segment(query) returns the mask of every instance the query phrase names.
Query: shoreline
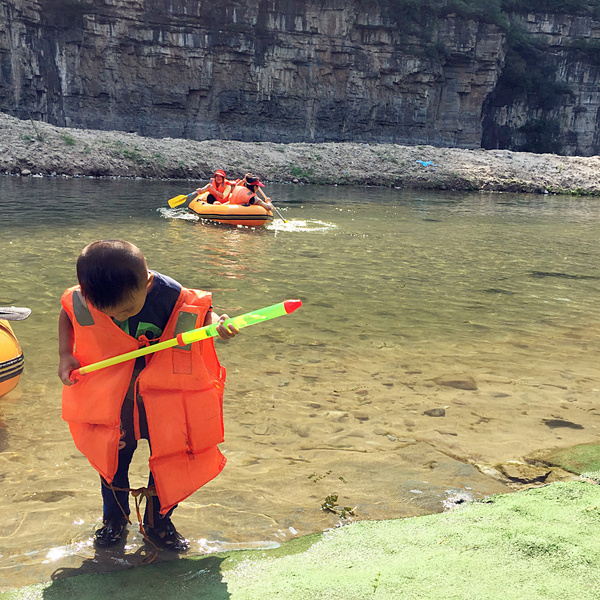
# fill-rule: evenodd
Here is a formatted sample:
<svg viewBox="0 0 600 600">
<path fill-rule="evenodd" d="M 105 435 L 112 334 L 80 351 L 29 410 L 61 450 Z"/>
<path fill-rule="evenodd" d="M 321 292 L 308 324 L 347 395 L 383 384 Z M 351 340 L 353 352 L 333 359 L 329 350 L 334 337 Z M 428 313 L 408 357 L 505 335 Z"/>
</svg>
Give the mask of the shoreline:
<svg viewBox="0 0 600 600">
<path fill-rule="evenodd" d="M 278 548 L 231 551 L 195 557 L 161 557 L 151 564 L 132 569 L 117 565 L 116 561 L 103 571 L 101 557 L 78 569 L 56 571 L 50 580 L 0 593 L 7 600 L 41 600 L 59 597 L 64 600 L 98 600 L 127 591 L 130 600 L 140 600 L 149 596 L 183 600 L 206 598 L 237 600 L 260 600 L 266 598 L 297 600 L 336 598 L 376 598 L 402 600 L 452 598 L 481 598 L 591 600 L 597 597 L 599 542 L 589 532 L 597 523 L 597 485 L 583 481 L 558 483 L 516 494 L 495 495 L 481 502 L 468 503 L 447 512 L 410 519 L 359 522 L 316 535 L 289 541 Z"/>
<path fill-rule="evenodd" d="M 18 176 L 138 178 L 185 180 L 206 180 L 219 168 L 224 169 L 231 179 L 250 171 L 269 182 L 282 183 L 394 187 L 414 189 L 584 195 L 600 196 L 600 156 L 580 157 L 525 153 L 500 150 L 441 148 L 425 145 L 411 146 L 346 142 L 334 143 L 298 143 L 242 142 L 226 140 L 197 141 L 168 138 L 161 139 L 142 137 L 133 133 L 55 127 L 44 122 L 24 121 L 0 112 L 0 174 Z"/>
</svg>

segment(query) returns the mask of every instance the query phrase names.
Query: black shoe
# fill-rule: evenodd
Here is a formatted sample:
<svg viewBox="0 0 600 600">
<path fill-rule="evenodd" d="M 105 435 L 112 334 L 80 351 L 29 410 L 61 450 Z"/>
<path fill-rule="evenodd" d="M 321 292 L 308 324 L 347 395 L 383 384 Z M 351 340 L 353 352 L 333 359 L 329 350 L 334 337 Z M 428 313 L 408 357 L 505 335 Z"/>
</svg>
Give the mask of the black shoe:
<svg viewBox="0 0 600 600">
<path fill-rule="evenodd" d="M 112 546 L 118 543 L 122 537 L 127 522 L 124 518 L 117 521 L 105 521 L 103 526 L 95 532 L 95 544 L 98 546 L 105 547 Z"/>
<path fill-rule="evenodd" d="M 186 552 L 189 548 L 189 541 L 179 534 L 176 530 L 169 518 L 164 528 L 160 529 L 145 526 L 145 531 L 147 536 L 153 543 L 162 548 L 176 552 Z"/>
</svg>

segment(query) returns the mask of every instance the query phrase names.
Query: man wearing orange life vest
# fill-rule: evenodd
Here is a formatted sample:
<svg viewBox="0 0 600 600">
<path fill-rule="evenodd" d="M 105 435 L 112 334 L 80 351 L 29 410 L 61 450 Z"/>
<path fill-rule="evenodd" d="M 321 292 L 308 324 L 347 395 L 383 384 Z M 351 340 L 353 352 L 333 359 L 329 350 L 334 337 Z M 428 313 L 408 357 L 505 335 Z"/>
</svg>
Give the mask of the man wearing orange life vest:
<svg viewBox="0 0 600 600">
<path fill-rule="evenodd" d="M 177 504 L 220 473 L 226 461 L 216 445 L 223 441 L 222 400 L 226 372 L 217 359 L 212 339 L 166 350 L 81 376 L 74 384 L 68 378 L 73 369 L 159 341 L 175 337 L 178 333 L 216 322 L 219 338 L 228 339 L 239 333 L 236 328 L 222 326 L 227 315 L 218 316 L 212 310 L 210 293 L 185 288 L 173 279 L 148 269 L 143 254 L 135 245 L 120 240 L 106 240 L 92 243 L 83 250 L 77 261 L 77 275 L 80 285 L 69 289 L 63 294 L 59 319 L 59 376 L 63 383 L 62 417 L 68 424 L 75 443 L 102 477 L 103 526 L 94 533 L 96 546 L 112 546 L 121 539 L 130 515 L 128 469 L 139 439 L 147 439 L 151 449 L 147 502 L 142 528 L 143 534 L 158 546 L 180 552 L 188 549 L 190 543 L 177 532 L 170 517 Z"/>
<path fill-rule="evenodd" d="M 267 210 L 273 211 L 273 206 L 270 202 L 270 198 L 265 196 L 265 202 L 257 196 L 258 188 L 263 188 L 264 184 L 260 182 L 260 177 L 247 173 L 242 180 L 237 180 L 234 185 L 227 200 L 227 204 L 248 205 L 257 205 L 261 206 Z"/>
<path fill-rule="evenodd" d="M 207 185 L 196 190 L 197 194 L 200 194 L 208 190 L 209 193 L 205 201 L 209 204 L 220 204 L 225 202 L 230 191 L 228 187 L 235 185 L 234 183 L 226 179 L 226 174 L 224 170 L 220 169 L 215 171 L 214 176 Z"/>
</svg>

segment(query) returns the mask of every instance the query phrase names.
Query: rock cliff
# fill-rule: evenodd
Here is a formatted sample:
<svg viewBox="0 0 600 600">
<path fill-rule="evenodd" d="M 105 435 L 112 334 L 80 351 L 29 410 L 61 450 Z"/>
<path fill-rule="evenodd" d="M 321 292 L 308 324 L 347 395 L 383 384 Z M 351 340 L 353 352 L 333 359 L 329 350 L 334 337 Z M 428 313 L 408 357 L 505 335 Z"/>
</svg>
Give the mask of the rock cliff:
<svg viewBox="0 0 600 600">
<path fill-rule="evenodd" d="M 541 14 L 512 15 L 512 34 L 519 37 L 514 46 L 520 51 L 507 55 L 505 68 L 494 91 L 488 98 L 483 107 L 484 126 L 482 146 L 489 149 L 496 148 L 588 156 L 598 154 L 600 149 L 600 21 L 584 16 L 539 13 Z"/>
<path fill-rule="evenodd" d="M 372 141 L 471 148 L 525 146 L 530 135 L 527 125 L 559 122 L 553 139 L 568 129 L 569 138 L 557 152 L 593 154 L 599 145 L 595 113 L 600 106 L 600 70 L 566 39 L 595 39 L 599 22 L 570 20 L 561 25 L 552 15 L 523 17 L 524 26 L 541 36 L 549 36 L 560 52 L 549 51 L 550 76 L 564 80 L 571 88 L 549 112 L 531 105 L 528 93 L 509 97 L 510 79 L 501 86 L 507 52 L 507 33 L 496 25 L 448 14 L 432 20 L 423 37 L 382 13 L 378 3 L 361 0 L 225 0 L 219 3 L 195 0 L 6 0 L 0 4 L 0 111 L 25 119 L 43 120 L 55 125 L 128 131 L 158 137 L 288 142 Z"/>
</svg>

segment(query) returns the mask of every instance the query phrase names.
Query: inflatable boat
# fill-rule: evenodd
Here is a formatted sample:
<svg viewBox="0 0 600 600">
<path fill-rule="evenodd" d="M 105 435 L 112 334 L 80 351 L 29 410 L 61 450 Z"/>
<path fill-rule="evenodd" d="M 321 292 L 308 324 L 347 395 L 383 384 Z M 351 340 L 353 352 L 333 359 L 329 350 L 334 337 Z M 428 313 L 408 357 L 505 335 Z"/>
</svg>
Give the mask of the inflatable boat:
<svg viewBox="0 0 600 600">
<path fill-rule="evenodd" d="M 23 354 L 17 339 L 8 321 L 0 319 L 0 397 L 6 394 L 16 387 L 22 373 L 24 364 Z"/>
<path fill-rule="evenodd" d="M 273 213 L 260 206 L 252 205 L 209 204 L 204 201 L 209 192 L 200 195 L 189 203 L 188 208 L 203 220 L 236 226 L 257 227 L 263 226 L 269 221 L 273 220 Z"/>
</svg>

